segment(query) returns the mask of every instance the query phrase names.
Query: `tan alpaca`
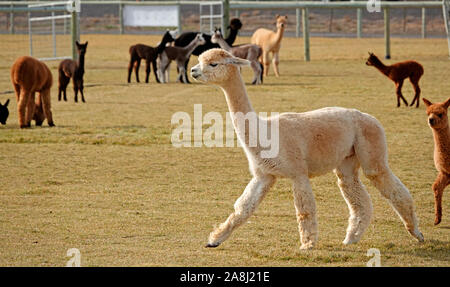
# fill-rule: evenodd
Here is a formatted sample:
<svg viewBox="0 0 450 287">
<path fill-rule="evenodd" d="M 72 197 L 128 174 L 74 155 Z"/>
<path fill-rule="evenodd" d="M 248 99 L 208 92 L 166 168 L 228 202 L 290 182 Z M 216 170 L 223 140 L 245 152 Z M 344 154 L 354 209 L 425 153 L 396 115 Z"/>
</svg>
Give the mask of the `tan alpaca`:
<svg viewBox="0 0 450 287">
<path fill-rule="evenodd" d="M 408 190 L 392 172 L 388 165 L 386 141 L 383 127 L 374 117 L 356 110 L 333 107 L 302 113 L 286 113 L 270 118 L 258 118 L 258 125 L 272 126 L 278 121 L 279 133 L 279 150 L 277 156 L 270 158 L 263 158 L 262 153 L 265 149 L 259 144 L 252 146 L 248 145 L 249 130 L 246 125 L 237 125 L 239 112 L 245 115 L 254 112 L 247 95 L 243 80 L 239 72 L 239 66 L 249 65 L 249 61 L 235 57 L 221 49 L 211 49 L 200 55 L 198 64 L 191 69 L 191 76 L 198 81 L 219 86 L 224 93 L 238 138 L 247 156 L 253 177 L 241 196 L 234 205 L 234 211 L 227 220 L 211 233 L 207 247 L 216 247 L 229 237 L 233 230 L 247 220 L 275 182 L 277 177 L 286 177 L 292 179 L 293 183 L 294 202 L 299 228 L 302 249 L 312 248 L 318 237 L 315 202 L 309 178 L 334 171 L 338 179 L 338 184 L 350 210 L 350 214 L 346 237 L 343 243 L 348 244 L 358 242 L 371 221 L 372 207 L 369 195 L 359 178 L 359 170 L 360 164 L 364 173 L 381 193 L 392 205 L 400 217 L 409 233 L 419 241 L 423 241 L 423 236 L 419 230 L 418 223 L 414 210 L 413 200 Z"/>
<path fill-rule="evenodd" d="M 50 95 L 50 91 L 52 84 L 52 74 L 49 68 L 42 62 L 34 58 L 28 56 L 24 56 L 17 59 L 11 68 L 11 80 L 15 90 L 17 101 L 19 122 L 20 128 L 30 127 L 33 117 L 36 121 L 36 125 L 41 125 L 45 117 L 49 125 L 50 126 L 54 126 L 51 109 Z M 35 104 L 35 93 L 38 92 L 38 97 Z M 36 114 L 35 113 L 35 107 L 36 103 L 38 107 Z"/>
<path fill-rule="evenodd" d="M 287 21 L 287 16 L 276 15 L 276 22 L 277 32 L 262 28 L 256 30 L 253 35 L 251 39 L 251 43 L 258 45 L 263 49 L 262 61 L 261 61 L 264 65 L 264 75 L 267 76 L 268 74 L 270 63 L 270 58 L 269 53 L 272 53 L 272 59 L 274 71 L 276 76 L 279 77 L 279 71 L 278 67 L 279 61 L 279 53 L 280 47 Z"/>
<path fill-rule="evenodd" d="M 450 184 L 450 130 L 448 120 L 448 108 L 450 104 L 450 98 L 443 103 L 432 103 L 423 97 L 423 100 L 427 108 L 428 122 L 433 132 L 435 145 L 434 152 L 434 160 L 435 166 L 439 173 L 432 187 L 434 192 L 435 204 L 435 226 L 441 222 L 442 214 L 442 198 L 444 189 Z"/>
</svg>

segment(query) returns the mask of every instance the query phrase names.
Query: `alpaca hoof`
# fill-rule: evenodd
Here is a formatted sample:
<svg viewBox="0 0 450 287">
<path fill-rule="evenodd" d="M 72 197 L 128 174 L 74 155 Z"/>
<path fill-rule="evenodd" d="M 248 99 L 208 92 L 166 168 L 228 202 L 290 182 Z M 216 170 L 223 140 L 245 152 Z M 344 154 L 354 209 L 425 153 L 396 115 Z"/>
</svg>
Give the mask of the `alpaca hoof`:
<svg viewBox="0 0 450 287">
<path fill-rule="evenodd" d="M 307 242 L 309 243 L 305 243 L 300 246 L 300 250 L 310 250 L 314 247 L 314 243 L 312 242 Z"/>
<path fill-rule="evenodd" d="M 208 243 L 208 244 L 204 246 L 207 248 L 215 248 L 219 246 L 221 244 L 219 243 Z"/>
<path fill-rule="evenodd" d="M 357 243 L 359 240 L 352 238 L 345 238 L 345 240 L 343 242 L 344 245 L 348 245 Z"/>
<path fill-rule="evenodd" d="M 52 122 L 48 124 L 50 127 L 54 127 L 56 125 Z"/>
<path fill-rule="evenodd" d="M 435 218 L 434 225 L 438 225 L 441 221 L 441 218 Z"/>
</svg>

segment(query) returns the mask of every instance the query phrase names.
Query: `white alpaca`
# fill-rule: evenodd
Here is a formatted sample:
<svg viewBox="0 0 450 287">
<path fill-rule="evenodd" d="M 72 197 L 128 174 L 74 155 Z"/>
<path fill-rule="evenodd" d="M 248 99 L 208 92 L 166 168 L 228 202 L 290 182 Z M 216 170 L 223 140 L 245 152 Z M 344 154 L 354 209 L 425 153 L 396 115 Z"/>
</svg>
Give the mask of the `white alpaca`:
<svg viewBox="0 0 450 287">
<path fill-rule="evenodd" d="M 354 243 L 359 241 L 370 222 L 372 213 L 372 204 L 368 193 L 359 179 L 359 170 L 360 164 L 365 175 L 391 204 L 400 217 L 409 233 L 419 241 L 423 241 L 423 236 L 418 228 L 418 222 L 414 210 L 413 200 L 408 190 L 392 172 L 388 166 L 386 141 L 383 126 L 373 117 L 354 109 L 347 109 L 334 107 L 321 109 L 304 113 L 285 113 L 276 118 L 258 119 L 261 123 L 265 121 L 268 127 L 276 119 L 279 123 L 279 154 L 273 158 L 263 158 L 260 153 L 265 149 L 260 146 L 253 147 L 248 145 L 249 130 L 237 124 L 236 113 L 241 112 L 245 114 L 254 112 L 248 98 L 242 78 L 239 72 L 239 66 L 249 65 L 249 61 L 235 57 L 221 49 L 211 49 L 200 55 L 198 64 L 191 69 L 191 76 L 199 81 L 220 86 L 225 95 L 232 118 L 235 130 L 248 158 L 252 179 L 234 205 L 234 212 L 217 228 L 210 234 L 207 247 L 216 247 L 229 237 L 233 230 L 247 220 L 278 177 L 292 178 L 295 209 L 299 227 L 301 249 L 311 249 L 316 242 L 318 236 L 315 201 L 310 184 L 309 178 L 327 173 L 333 170 L 338 178 L 338 184 L 350 211 L 349 223 L 344 244 Z"/>
</svg>

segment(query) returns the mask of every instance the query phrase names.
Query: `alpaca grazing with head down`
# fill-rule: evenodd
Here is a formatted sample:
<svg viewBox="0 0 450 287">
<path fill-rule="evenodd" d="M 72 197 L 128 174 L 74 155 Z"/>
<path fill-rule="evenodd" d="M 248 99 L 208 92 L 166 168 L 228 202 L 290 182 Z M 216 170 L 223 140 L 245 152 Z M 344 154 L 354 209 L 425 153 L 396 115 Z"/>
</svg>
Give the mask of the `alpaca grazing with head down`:
<svg viewBox="0 0 450 287">
<path fill-rule="evenodd" d="M 166 47 L 160 55 L 160 69 L 159 73 L 163 83 L 166 83 L 166 71 L 169 67 L 171 61 L 176 61 L 178 71 L 178 75 L 177 82 L 188 83 L 186 76 L 186 70 L 185 72 L 186 63 L 194 50 L 199 46 L 205 44 L 205 41 L 201 33 L 198 33 L 192 42 L 188 45 L 184 47 L 180 47 L 172 46 Z"/>
<path fill-rule="evenodd" d="M 142 44 L 137 44 L 129 47 L 130 61 L 128 67 L 128 73 L 127 82 L 130 83 L 131 81 L 131 76 L 133 67 L 135 71 L 136 81 L 139 82 L 139 70 L 141 59 L 144 59 L 146 63 L 146 75 L 145 82 L 148 83 L 151 70 L 150 63 L 151 63 L 153 67 L 153 71 L 156 81 L 156 82 L 160 83 L 157 73 L 157 59 L 159 54 L 163 52 L 165 48 L 167 43 L 173 42 L 174 40 L 170 31 L 166 31 L 160 43 L 156 48 Z"/>
<path fill-rule="evenodd" d="M 359 169 L 361 165 L 365 175 L 391 204 L 403 222 L 408 232 L 419 241 L 423 241 L 423 236 L 419 229 L 412 197 L 408 190 L 389 168 L 386 140 L 382 125 L 373 117 L 357 110 L 333 107 L 302 113 L 284 113 L 276 117 L 264 118 L 257 118 L 257 125 L 274 128 L 278 127 L 278 154 L 270 158 L 262 156 L 266 148 L 260 143 L 249 145 L 250 130 L 246 124 L 238 124 L 238 115 L 255 114 L 247 95 L 244 83 L 238 67 L 250 65 L 249 61 L 235 57 L 222 49 L 212 49 L 200 55 L 198 64 L 191 69 L 191 76 L 198 81 L 219 86 L 224 93 L 236 134 L 247 156 L 253 177 L 234 205 L 234 212 L 210 234 L 207 247 L 217 247 L 228 238 L 234 229 L 244 223 L 255 210 L 265 195 L 274 184 L 277 177 L 286 177 L 292 179 L 295 206 L 301 242 L 301 249 L 311 249 L 318 239 L 316 206 L 309 178 L 334 171 L 338 179 L 338 184 L 350 211 L 350 217 L 344 244 L 354 243 L 359 241 L 370 222 L 372 214 L 372 206 L 369 194 L 359 179 Z M 256 132 L 262 133 L 259 128 Z"/>
<path fill-rule="evenodd" d="M 211 38 L 211 42 L 219 44 L 221 48 L 231 53 L 233 56 L 249 60 L 254 73 L 254 77 L 251 84 L 262 84 L 263 80 L 263 66 L 259 59 L 262 54 L 262 50 L 260 46 L 252 44 L 243 44 L 235 46 L 231 46 L 227 44 L 227 43 L 223 38 L 221 34 L 220 30 L 216 30 Z"/>
<path fill-rule="evenodd" d="M 40 126 L 46 117 L 49 126 L 54 126 L 54 124 L 51 109 L 51 103 L 50 90 L 53 82 L 52 78 L 52 74 L 49 68 L 42 62 L 34 58 L 28 56 L 24 56 L 17 59 L 14 63 L 11 69 L 11 79 L 15 92 L 18 105 L 18 115 L 20 128 L 26 128 L 31 126 L 31 120 L 35 120 L 37 126 Z M 35 102 L 35 93 L 38 92 L 38 95 Z"/>
<path fill-rule="evenodd" d="M 3 125 L 5 125 L 8 117 L 9 115 L 8 105 L 10 101 L 9 99 L 2 105 L 0 102 L 0 123 Z"/>
<path fill-rule="evenodd" d="M 431 103 L 428 99 L 422 98 L 427 108 L 426 110 L 428 117 L 428 123 L 433 132 L 435 146 L 434 149 L 434 160 L 435 166 L 439 173 L 432 187 L 434 193 L 435 207 L 435 219 L 434 224 L 436 225 L 441 222 L 442 214 L 442 198 L 444 190 L 450 183 L 450 130 L 448 120 L 448 108 L 450 105 L 450 98 L 442 103 Z"/>
<path fill-rule="evenodd" d="M 262 62 L 264 65 L 264 75 L 267 76 L 268 74 L 270 63 L 270 53 L 272 53 L 272 61 L 274 70 L 276 77 L 279 77 L 279 52 L 281 47 L 281 43 L 284 33 L 286 26 L 288 16 L 284 16 L 276 15 L 276 22 L 277 32 L 262 28 L 256 30 L 252 36 L 251 43 L 258 45 L 262 48 L 263 52 L 262 58 Z"/>
<path fill-rule="evenodd" d="M 415 61 L 406 61 L 387 66 L 382 63 L 377 56 L 369 52 L 369 57 L 366 62 L 366 65 L 373 66 L 379 70 L 383 74 L 389 78 L 395 83 L 396 87 L 397 103 L 397 107 L 400 107 L 400 98 L 408 107 L 408 103 L 403 96 L 401 91 L 403 84 L 404 80 L 408 78 L 413 86 L 415 92 L 415 96 L 410 106 L 413 106 L 416 101 L 416 108 L 419 107 L 420 96 L 421 90 L 419 86 L 419 81 L 424 72 L 423 66 Z"/>
<path fill-rule="evenodd" d="M 77 49 L 78 55 L 78 60 L 76 61 L 69 59 L 63 60 L 60 64 L 58 70 L 59 79 L 58 94 L 58 101 L 62 100 L 61 99 L 61 94 L 63 94 L 64 101 L 67 101 L 66 92 L 67 86 L 71 78 L 73 79 L 74 99 L 75 102 L 78 102 L 78 91 L 80 91 L 82 102 L 85 102 L 84 93 L 83 77 L 85 70 L 84 68 L 85 64 L 85 56 L 88 44 L 88 42 L 81 44 L 77 41 L 76 42 Z"/>
</svg>

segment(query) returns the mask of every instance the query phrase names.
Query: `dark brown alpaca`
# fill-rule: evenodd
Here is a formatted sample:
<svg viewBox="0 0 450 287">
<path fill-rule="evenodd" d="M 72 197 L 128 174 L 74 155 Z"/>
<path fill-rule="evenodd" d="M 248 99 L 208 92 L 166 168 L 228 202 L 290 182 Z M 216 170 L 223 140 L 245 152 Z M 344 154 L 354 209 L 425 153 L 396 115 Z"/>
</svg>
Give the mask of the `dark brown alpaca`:
<svg viewBox="0 0 450 287">
<path fill-rule="evenodd" d="M 51 109 L 50 95 L 50 91 L 52 84 L 52 75 L 50 69 L 42 62 L 34 58 L 26 56 L 24 56 L 17 59 L 14 63 L 11 69 L 11 80 L 14 87 L 18 105 L 18 115 L 20 128 L 31 127 L 31 121 L 34 117 L 35 113 L 35 92 L 39 93 L 37 100 L 43 115 L 39 117 L 40 122 L 36 121 L 36 125 L 41 125 L 43 120 L 47 118 L 49 126 L 54 126 Z"/>
<path fill-rule="evenodd" d="M 435 166 L 439 173 L 432 187 L 434 193 L 435 205 L 435 226 L 441 222 L 442 214 L 442 198 L 444 189 L 450 184 L 450 130 L 448 120 L 448 108 L 450 104 L 450 98 L 442 103 L 432 103 L 423 97 L 423 100 L 427 108 L 428 123 L 432 130 L 435 144 L 434 153 L 434 160 Z"/>
<path fill-rule="evenodd" d="M 401 98 L 407 107 L 408 103 L 403 96 L 401 90 L 405 79 L 408 77 L 415 91 L 415 96 L 410 106 L 413 106 L 416 101 L 416 108 L 419 107 L 420 95 L 421 91 L 419 85 L 419 81 L 424 72 L 423 66 L 415 61 L 406 61 L 387 66 L 382 63 L 377 56 L 369 52 L 369 57 L 367 60 L 366 65 L 372 66 L 376 67 L 379 71 L 389 78 L 394 82 L 396 86 L 397 102 L 397 107 L 400 107 L 400 100 Z"/>
<path fill-rule="evenodd" d="M 151 70 L 150 63 L 152 63 L 154 76 L 155 75 L 156 82 L 161 83 L 157 75 L 157 67 L 156 62 L 159 54 L 164 51 L 167 43 L 175 41 L 174 40 L 169 31 L 166 31 L 160 43 L 156 48 L 142 44 L 138 44 L 134 45 L 129 48 L 130 58 L 128 69 L 128 76 L 127 80 L 130 84 L 132 71 L 134 67 L 136 77 L 136 81 L 139 82 L 139 70 L 141 59 L 144 59 L 146 63 L 146 77 L 145 82 L 148 83 L 149 81 L 149 75 Z"/>
<path fill-rule="evenodd" d="M 67 101 L 66 93 L 66 89 L 71 77 L 73 80 L 73 87 L 75 95 L 74 100 L 78 103 L 78 91 L 80 91 L 82 101 L 85 102 L 83 90 L 84 89 L 83 82 L 83 76 L 85 71 L 84 67 L 85 63 L 85 55 L 88 43 L 80 44 L 77 40 L 76 44 L 78 53 L 78 60 L 76 61 L 68 59 L 62 61 L 59 66 L 58 70 L 59 78 L 58 97 L 58 101 L 62 100 L 61 99 L 61 93 L 63 93 L 64 101 Z"/>
</svg>

